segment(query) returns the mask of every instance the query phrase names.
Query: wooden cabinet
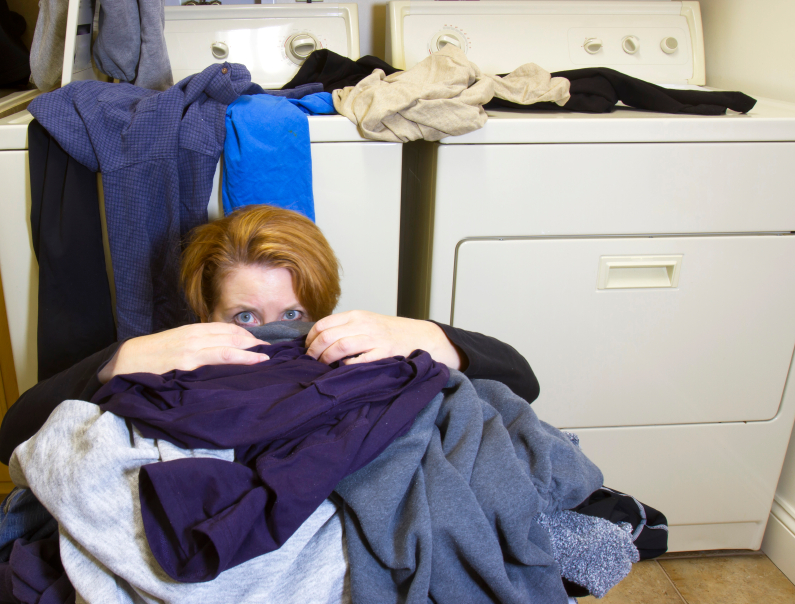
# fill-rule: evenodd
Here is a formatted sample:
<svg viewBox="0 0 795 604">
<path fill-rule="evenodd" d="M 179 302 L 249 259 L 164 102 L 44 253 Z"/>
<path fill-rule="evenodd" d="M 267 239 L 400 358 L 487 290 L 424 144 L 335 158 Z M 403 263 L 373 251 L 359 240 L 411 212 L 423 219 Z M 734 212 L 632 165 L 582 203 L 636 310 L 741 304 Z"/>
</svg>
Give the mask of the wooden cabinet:
<svg viewBox="0 0 795 604">
<path fill-rule="evenodd" d="M 18 397 L 18 389 L 14 365 L 2 286 L 0 285 L 0 421 L 5 414 L 10 405 L 14 403 Z M 10 478 L 7 466 L 0 464 L 0 497 L 4 497 L 14 486 Z M 0 284 L 2 278 L 0 274 Z"/>
</svg>

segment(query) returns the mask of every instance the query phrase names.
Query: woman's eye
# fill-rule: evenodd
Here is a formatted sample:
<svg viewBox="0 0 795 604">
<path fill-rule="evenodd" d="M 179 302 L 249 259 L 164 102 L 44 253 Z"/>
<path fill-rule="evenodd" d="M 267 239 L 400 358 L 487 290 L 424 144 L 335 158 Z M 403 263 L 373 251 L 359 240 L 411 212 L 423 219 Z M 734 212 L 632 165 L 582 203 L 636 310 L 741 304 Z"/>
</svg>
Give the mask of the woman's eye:
<svg viewBox="0 0 795 604">
<path fill-rule="evenodd" d="M 289 310 L 284 313 L 284 320 L 289 321 L 293 321 L 301 319 L 302 316 L 302 312 L 297 310 Z"/>
<path fill-rule="evenodd" d="M 237 324 L 242 325 L 250 325 L 256 323 L 256 317 L 251 312 L 246 311 L 236 314 L 234 319 Z"/>
</svg>

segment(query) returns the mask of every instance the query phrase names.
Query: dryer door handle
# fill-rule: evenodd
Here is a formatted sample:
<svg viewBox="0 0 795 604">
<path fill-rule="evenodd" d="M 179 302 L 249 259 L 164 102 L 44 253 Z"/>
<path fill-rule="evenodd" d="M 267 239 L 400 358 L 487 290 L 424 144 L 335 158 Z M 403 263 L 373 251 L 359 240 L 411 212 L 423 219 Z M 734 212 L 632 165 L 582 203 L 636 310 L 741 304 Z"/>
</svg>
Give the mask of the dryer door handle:
<svg viewBox="0 0 795 604">
<path fill-rule="evenodd" d="M 599 266 L 597 284 L 597 289 L 664 288 L 677 288 L 683 255 L 666 255 L 664 256 L 601 256 Z"/>
</svg>

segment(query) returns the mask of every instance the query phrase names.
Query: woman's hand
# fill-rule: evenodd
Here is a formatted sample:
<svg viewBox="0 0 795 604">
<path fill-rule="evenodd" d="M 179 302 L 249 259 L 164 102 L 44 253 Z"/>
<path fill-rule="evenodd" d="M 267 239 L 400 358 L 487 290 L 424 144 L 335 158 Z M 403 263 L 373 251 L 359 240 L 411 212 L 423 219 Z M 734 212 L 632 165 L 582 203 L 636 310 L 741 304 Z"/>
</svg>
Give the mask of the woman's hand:
<svg viewBox="0 0 795 604">
<path fill-rule="evenodd" d="M 431 322 L 383 315 L 359 310 L 330 315 L 317 322 L 306 337 L 307 354 L 325 363 L 329 363 L 349 357 L 343 363 L 353 364 L 373 361 L 394 356 L 407 356 L 416 349 L 426 350 L 434 360 L 445 364 L 451 368 L 460 369 L 462 364 L 461 355 L 438 326 Z"/>
<path fill-rule="evenodd" d="M 216 322 L 189 325 L 154 334 L 131 339 L 123 343 L 112 358 L 98 374 L 99 381 L 104 384 L 117 375 L 142 372 L 160 374 L 176 369 L 191 370 L 204 365 L 219 364 L 230 364 L 251 365 L 270 359 L 267 355 L 246 350 L 254 346 L 268 343 L 256 338 L 243 328 L 233 324 Z"/>
</svg>

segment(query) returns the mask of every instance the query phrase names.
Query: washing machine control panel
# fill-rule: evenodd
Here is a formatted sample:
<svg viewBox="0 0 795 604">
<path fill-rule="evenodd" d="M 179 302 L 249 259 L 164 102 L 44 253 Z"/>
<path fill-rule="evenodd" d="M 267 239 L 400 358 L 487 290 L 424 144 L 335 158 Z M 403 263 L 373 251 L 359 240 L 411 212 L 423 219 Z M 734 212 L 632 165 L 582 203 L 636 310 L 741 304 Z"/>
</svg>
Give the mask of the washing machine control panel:
<svg viewBox="0 0 795 604">
<path fill-rule="evenodd" d="M 279 88 L 293 77 L 300 66 L 314 50 L 325 48 L 353 59 L 358 59 L 358 38 L 356 5 L 344 4 L 312 4 L 305 5 L 264 5 L 190 6 L 166 7 L 164 33 L 175 82 L 200 71 L 209 65 L 226 61 L 243 64 L 249 69 L 253 81 L 267 88 Z"/>
</svg>

